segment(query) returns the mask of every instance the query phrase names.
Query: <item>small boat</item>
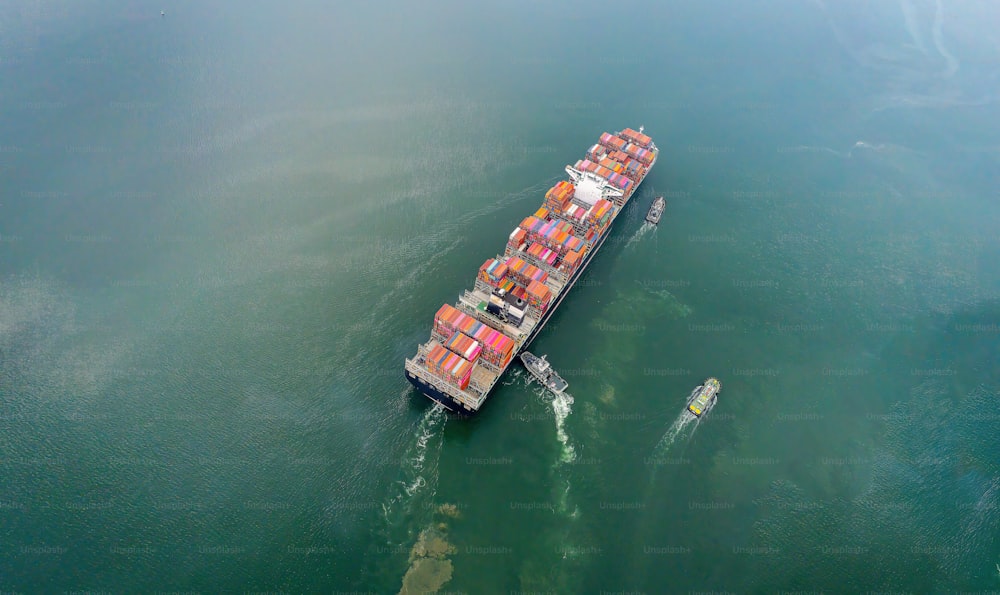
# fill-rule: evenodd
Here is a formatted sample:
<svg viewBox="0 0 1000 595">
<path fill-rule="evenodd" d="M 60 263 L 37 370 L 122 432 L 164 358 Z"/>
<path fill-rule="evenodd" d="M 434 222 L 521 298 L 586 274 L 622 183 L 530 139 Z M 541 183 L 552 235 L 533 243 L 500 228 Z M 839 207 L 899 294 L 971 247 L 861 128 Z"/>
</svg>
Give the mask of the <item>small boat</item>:
<svg viewBox="0 0 1000 595">
<path fill-rule="evenodd" d="M 546 359 L 545 355 L 539 357 L 534 355 L 529 352 L 524 352 L 519 356 L 522 362 L 530 373 L 547 387 L 551 391 L 559 395 L 568 388 L 568 383 L 557 374 Z"/>
<path fill-rule="evenodd" d="M 662 216 L 665 206 L 665 200 L 662 196 L 658 196 L 654 200 L 646 217 L 646 221 L 655 224 L 657 224 Z"/>
<path fill-rule="evenodd" d="M 705 381 L 703 385 L 696 387 L 689 398 L 687 407 L 688 411 L 698 417 L 712 408 L 717 400 L 718 393 L 721 389 L 721 383 L 715 378 L 710 378 Z"/>
</svg>

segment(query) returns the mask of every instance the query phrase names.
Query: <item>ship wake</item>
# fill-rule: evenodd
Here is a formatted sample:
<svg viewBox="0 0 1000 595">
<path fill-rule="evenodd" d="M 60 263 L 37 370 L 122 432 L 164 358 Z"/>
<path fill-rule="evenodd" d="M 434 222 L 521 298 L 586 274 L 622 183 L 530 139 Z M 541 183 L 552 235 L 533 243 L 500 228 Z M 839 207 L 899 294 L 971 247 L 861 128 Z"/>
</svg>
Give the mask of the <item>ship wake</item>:
<svg viewBox="0 0 1000 595">
<path fill-rule="evenodd" d="M 700 418 L 692 414 L 685 408 L 674 421 L 658 442 L 654 449 L 654 461 L 657 456 L 666 455 L 677 441 L 680 437 L 682 444 L 687 443 L 692 438 L 697 427 L 700 421 Z"/>
<path fill-rule="evenodd" d="M 625 244 L 625 248 L 633 250 L 635 245 L 646 236 L 652 233 L 658 227 L 651 223 L 644 221 L 640 227 L 629 239 Z"/>
<path fill-rule="evenodd" d="M 420 521 L 421 514 L 431 510 L 432 501 L 435 495 L 438 475 L 438 465 L 443 444 L 444 428 L 448 416 L 441 404 L 435 404 L 432 408 L 428 409 L 418 423 L 414 432 L 414 441 L 401 461 L 401 465 L 403 478 L 396 482 L 393 493 L 382 508 L 388 528 L 411 526 L 411 521 Z"/>
<path fill-rule="evenodd" d="M 570 440 L 565 428 L 565 422 L 571 413 L 574 399 L 569 393 L 562 393 L 555 396 L 551 402 L 555 421 L 556 435 L 560 445 L 559 458 L 554 462 L 555 467 L 573 463 L 576 459 L 576 451 Z M 562 480 L 562 486 L 557 497 L 557 508 L 560 513 L 575 519 L 578 515 L 578 508 L 574 506 L 570 512 L 569 493 L 571 489 L 571 483 L 567 475 Z"/>
<path fill-rule="evenodd" d="M 558 439 L 561 445 L 560 457 L 558 462 L 563 463 L 572 463 L 576 458 L 575 450 L 569 439 L 565 429 L 565 421 L 572 412 L 573 397 L 567 393 L 563 393 L 555 396 L 551 403 L 555 419 L 556 433 Z"/>
<path fill-rule="evenodd" d="M 561 476 L 556 484 L 555 491 L 556 509 L 560 513 L 575 519 L 579 510 L 575 507 L 570 511 L 569 495 L 572 486 L 568 476 L 563 473 L 558 473 L 559 467 L 574 463 L 576 459 L 576 451 L 566 430 L 565 423 L 572 412 L 572 406 L 575 400 L 568 392 L 554 395 L 547 389 L 538 385 L 535 395 L 539 400 L 546 402 L 552 409 L 557 440 L 560 446 L 558 454 L 552 465 L 553 469 Z M 529 385 L 536 383 L 535 379 L 527 377 Z"/>
</svg>

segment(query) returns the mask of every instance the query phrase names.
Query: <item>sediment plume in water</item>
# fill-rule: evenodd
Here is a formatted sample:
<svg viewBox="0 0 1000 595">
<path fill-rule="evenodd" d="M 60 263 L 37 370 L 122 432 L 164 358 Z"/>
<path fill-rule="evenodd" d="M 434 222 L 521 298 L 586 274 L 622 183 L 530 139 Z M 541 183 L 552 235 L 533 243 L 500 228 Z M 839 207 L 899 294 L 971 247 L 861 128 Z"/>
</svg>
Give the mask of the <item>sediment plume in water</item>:
<svg viewBox="0 0 1000 595">
<path fill-rule="evenodd" d="M 409 556 L 410 565 L 404 577 L 399 595 L 409 595 L 435 593 L 452 579 L 453 565 L 448 556 L 457 552 L 456 548 L 447 541 L 448 524 L 441 519 L 457 519 L 461 516 L 457 505 L 444 503 L 436 509 L 437 520 L 421 532 Z"/>
</svg>

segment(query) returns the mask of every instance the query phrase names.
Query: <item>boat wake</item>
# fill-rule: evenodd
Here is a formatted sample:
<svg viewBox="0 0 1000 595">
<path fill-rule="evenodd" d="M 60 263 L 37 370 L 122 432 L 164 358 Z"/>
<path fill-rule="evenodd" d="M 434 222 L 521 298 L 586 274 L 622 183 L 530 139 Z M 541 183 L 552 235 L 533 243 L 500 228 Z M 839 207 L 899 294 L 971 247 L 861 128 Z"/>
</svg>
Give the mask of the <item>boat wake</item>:
<svg viewBox="0 0 1000 595">
<path fill-rule="evenodd" d="M 691 413 L 685 408 L 675 420 L 662 437 L 654 448 L 654 460 L 657 455 L 665 455 L 679 438 L 683 437 L 682 443 L 686 443 L 692 438 L 701 418 L 698 417 Z"/>
<path fill-rule="evenodd" d="M 448 416 L 441 404 L 436 404 L 426 412 L 418 423 L 414 433 L 414 441 L 402 459 L 401 463 L 403 478 L 396 482 L 394 492 L 383 506 L 383 514 L 389 528 L 408 526 L 408 521 L 431 509 L 432 500 L 436 493 L 439 459 L 443 444 L 444 427 Z"/>
<path fill-rule="evenodd" d="M 551 406 L 555 423 L 556 437 L 560 445 L 558 456 L 553 462 L 552 466 L 555 471 L 562 466 L 573 463 L 576 459 L 576 451 L 565 428 L 565 422 L 571 413 L 574 399 L 568 392 L 554 395 L 546 388 L 537 383 L 537 380 L 529 375 L 524 375 L 529 386 L 536 385 L 535 397 Z M 560 513 L 575 518 L 578 514 L 578 509 L 569 510 L 569 493 L 571 489 L 571 483 L 568 477 L 562 476 L 557 483 L 556 510 Z"/>
<path fill-rule="evenodd" d="M 565 421 L 572 411 L 573 397 L 567 393 L 563 393 L 555 396 L 551 403 L 555 419 L 556 431 L 557 437 L 561 445 L 560 457 L 558 462 L 563 463 L 571 463 L 576 459 L 575 450 L 570 442 L 567 434 L 565 430 Z"/>
<path fill-rule="evenodd" d="M 553 467 L 557 468 L 564 465 L 573 463 L 576 459 L 576 452 L 565 429 L 565 421 L 572 412 L 572 406 L 574 399 L 570 394 L 565 392 L 555 396 L 551 401 L 555 422 L 557 438 L 560 444 L 559 458 L 554 462 Z M 571 518 L 577 518 L 579 511 L 577 507 L 570 508 L 569 493 L 571 489 L 571 483 L 569 477 L 563 476 L 561 483 L 561 489 L 557 495 L 556 502 L 558 512 Z"/>
<path fill-rule="evenodd" d="M 655 230 L 657 226 L 651 223 L 644 221 L 640 227 L 625 244 L 626 249 L 630 249 L 635 250 L 634 245 L 646 236 Z"/>
</svg>

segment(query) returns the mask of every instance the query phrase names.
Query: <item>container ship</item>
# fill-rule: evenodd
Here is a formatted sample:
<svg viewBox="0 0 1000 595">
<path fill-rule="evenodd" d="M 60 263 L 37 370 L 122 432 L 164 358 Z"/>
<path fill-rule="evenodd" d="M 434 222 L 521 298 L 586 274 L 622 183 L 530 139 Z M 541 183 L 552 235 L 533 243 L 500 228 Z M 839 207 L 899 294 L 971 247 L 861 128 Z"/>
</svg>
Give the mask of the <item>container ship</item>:
<svg viewBox="0 0 1000 595">
<path fill-rule="evenodd" d="M 473 288 L 462 293 L 454 305 L 445 303 L 435 314 L 429 340 L 418 346 L 415 356 L 405 359 L 405 376 L 421 393 L 460 416 L 472 416 L 480 410 L 503 373 L 544 327 L 609 236 L 612 225 L 657 161 L 658 149 L 641 125 L 638 131 L 628 128 L 614 134 L 603 133 L 582 159 L 565 168 L 569 178 L 558 182 L 545 193 L 543 204 L 510 233 L 503 254 L 488 258 L 479 269 Z"/>
</svg>

